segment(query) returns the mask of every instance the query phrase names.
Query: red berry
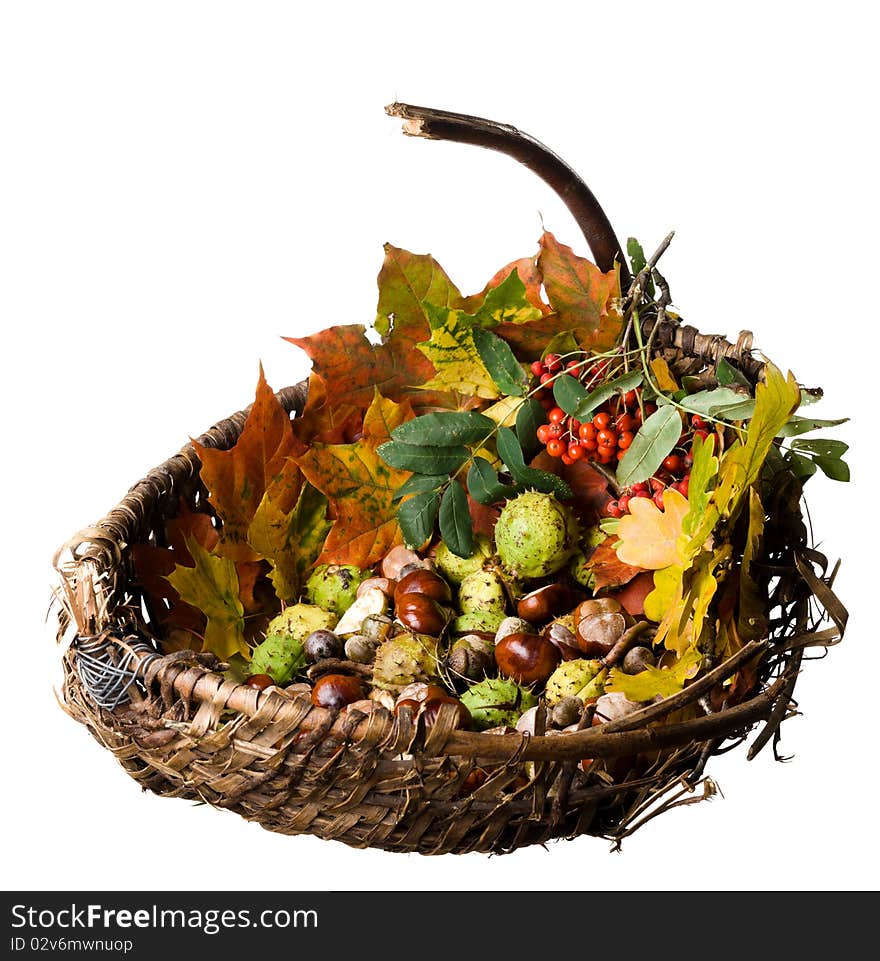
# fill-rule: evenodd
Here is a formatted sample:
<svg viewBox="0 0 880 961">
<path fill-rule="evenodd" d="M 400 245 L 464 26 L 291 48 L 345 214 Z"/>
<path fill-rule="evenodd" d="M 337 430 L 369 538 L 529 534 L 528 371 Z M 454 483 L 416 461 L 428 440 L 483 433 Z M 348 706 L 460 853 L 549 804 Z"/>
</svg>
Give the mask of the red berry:
<svg viewBox="0 0 880 961">
<path fill-rule="evenodd" d="M 553 438 L 548 441 L 546 447 L 547 453 L 554 457 L 561 457 L 566 450 L 566 445 L 560 438 Z"/>
<path fill-rule="evenodd" d="M 666 485 L 662 480 L 655 476 L 650 479 L 649 484 L 649 488 L 653 494 L 663 490 Z"/>
<path fill-rule="evenodd" d="M 689 480 L 690 479 L 686 478 L 678 482 L 678 490 L 684 497 L 688 497 L 689 493 Z"/>
<path fill-rule="evenodd" d="M 622 516 L 624 512 L 620 507 L 618 501 L 613 500 L 606 505 L 605 510 L 607 515 L 614 518 L 618 518 Z"/>
<path fill-rule="evenodd" d="M 615 448 L 607 447 L 599 449 L 597 458 L 600 463 L 604 465 L 610 463 L 615 456 Z"/>
<path fill-rule="evenodd" d="M 657 405 L 652 403 L 647 403 L 644 407 L 644 412 L 645 416 L 649 416 L 657 411 Z"/>
<path fill-rule="evenodd" d="M 559 407 L 554 407 L 549 412 L 548 417 L 551 423 L 561 423 L 567 416 L 565 412 Z"/>
<path fill-rule="evenodd" d="M 654 495 L 653 500 L 658 508 L 663 509 L 664 505 L 664 500 L 665 488 L 657 491 Z"/>
<path fill-rule="evenodd" d="M 699 429 L 694 432 L 694 437 L 701 437 L 704 441 L 710 436 L 708 431 L 704 429 Z"/>
<path fill-rule="evenodd" d="M 545 445 L 551 438 L 550 430 L 551 426 L 550 424 L 543 424 L 538 427 L 537 432 L 537 437 L 540 442 Z"/>
<path fill-rule="evenodd" d="M 587 440 L 581 440 L 580 444 L 586 452 L 595 452 L 598 448 L 598 443 L 595 438 Z"/>
<path fill-rule="evenodd" d="M 682 458 L 676 454 L 669 454 L 662 462 L 663 468 L 672 474 L 677 475 L 681 473 L 683 466 Z"/>
<path fill-rule="evenodd" d="M 591 421 L 581 424 L 578 430 L 578 434 L 581 440 L 588 441 L 594 440 L 597 435 L 597 430 Z"/>
<path fill-rule="evenodd" d="M 544 373 L 540 377 L 540 384 L 545 385 L 551 383 L 553 380 L 553 375 L 549 371 Z"/>
<path fill-rule="evenodd" d="M 567 370 L 574 370 L 579 367 L 581 362 L 575 360 L 571 360 L 566 363 L 565 368 Z"/>
<path fill-rule="evenodd" d="M 593 417 L 592 422 L 598 431 L 606 428 L 611 424 L 611 415 L 605 412 L 599 412 Z"/>
<path fill-rule="evenodd" d="M 561 454 L 561 460 L 564 465 L 569 466 L 573 464 L 574 460 L 566 453 Z"/>
<path fill-rule="evenodd" d="M 633 389 L 626 392 L 624 399 L 626 406 L 631 407 L 635 407 L 638 402 L 638 395 L 636 390 Z"/>
<path fill-rule="evenodd" d="M 545 370 L 543 362 L 540 360 L 535 360 L 530 366 L 532 373 L 536 376 L 540 377 Z"/>
<path fill-rule="evenodd" d="M 683 460 L 683 466 L 688 472 L 693 464 L 693 455 L 689 452 L 684 455 Z"/>
<path fill-rule="evenodd" d="M 634 492 L 632 496 L 636 498 L 650 498 L 651 495 L 646 488 L 641 488 L 637 490 L 634 487 Z"/>
<path fill-rule="evenodd" d="M 617 448 L 618 440 L 617 434 L 613 430 L 607 429 L 599 429 L 597 436 L 597 440 L 600 448 L 604 447 L 609 448 Z"/>
<path fill-rule="evenodd" d="M 630 495 L 622 495 L 618 500 L 618 504 L 622 512 L 626 512 L 628 510 L 629 504 L 631 497 Z"/>
<path fill-rule="evenodd" d="M 567 454 L 571 461 L 574 462 L 584 458 L 586 454 L 586 452 L 579 442 L 573 442 L 568 445 Z"/>
<path fill-rule="evenodd" d="M 693 428 L 699 430 L 705 428 L 707 425 L 706 421 L 700 416 L 696 414 L 693 414 L 691 420 Z"/>
<path fill-rule="evenodd" d="M 621 432 L 618 438 L 618 447 L 622 450 L 628 449 L 631 445 L 634 439 L 634 433 L 629 430 Z"/>
<path fill-rule="evenodd" d="M 634 417 L 630 413 L 625 413 L 618 416 L 615 421 L 615 426 L 618 431 L 632 431 L 636 424 Z"/>
<path fill-rule="evenodd" d="M 543 391 L 536 395 L 539 402 L 545 411 L 548 411 L 555 406 L 555 401 L 551 393 Z"/>
<path fill-rule="evenodd" d="M 561 438 L 564 432 L 564 429 L 561 424 L 555 423 L 547 424 L 548 428 L 548 439 L 556 439 Z"/>
<path fill-rule="evenodd" d="M 618 448 L 616 452 L 616 456 L 618 461 L 622 460 L 626 454 L 626 450 Z"/>
<path fill-rule="evenodd" d="M 547 371 L 554 373 L 558 372 L 562 369 L 561 358 L 558 354 L 552 353 L 554 354 L 547 354 L 544 358 L 544 364 Z"/>
<path fill-rule="evenodd" d="M 648 484 L 645 482 L 639 482 L 631 486 L 634 493 L 643 492 L 647 493 L 648 489 Z"/>
</svg>

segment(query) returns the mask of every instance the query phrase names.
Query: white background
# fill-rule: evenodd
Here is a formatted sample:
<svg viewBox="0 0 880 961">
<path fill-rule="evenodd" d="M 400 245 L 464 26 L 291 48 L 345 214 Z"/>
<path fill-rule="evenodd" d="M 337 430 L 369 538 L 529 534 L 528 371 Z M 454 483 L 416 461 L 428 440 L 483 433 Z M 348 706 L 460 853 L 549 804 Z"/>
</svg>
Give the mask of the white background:
<svg viewBox="0 0 880 961">
<path fill-rule="evenodd" d="M 876 302 L 876 11 L 869 3 L 465 3 L 51 3 L 5 2 L 0 19 L 0 308 L 2 319 L 2 642 L 2 885 L 7 888 L 249 888 L 873 888 L 877 885 L 876 632 L 869 611 L 876 599 Z M 381 108 L 397 98 L 513 122 L 554 148 L 585 175 L 623 238 L 634 233 L 651 249 L 671 227 L 678 234 L 662 265 L 684 317 L 708 333 L 752 328 L 764 352 L 828 394 L 817 416 L 854 415 L 838 435 L 852 443 L 853 485 L 812 479 L 808 496 L 818 539 L 830 556 L 845 558 L 837 587 L 853 613 L 846 642 L 806 670 L 797 690 L 804 717 L 785 723 L 783 748 L 793 763 L 774 764 L 770 750 L 750 764 L 740 749 L 710 766 L 726 797 L 660 817 L 611 856 L 606 841 L 584 838 L 499 858 L 402 856 L 271 834 L 228 813 L 143 794 L 104 750 L 57 708 L 52 688 L 59 676 L 51 625 L 45 624 L 54 547 L 114 505 L 131 483 L 209 425 L 250 402 L 260 359 L 274 387 L 296 382 L 307 372 L 304 357 L 279 337 L 373 318 L 383 241 L 434 254 L 464 291 L 473 292 L 504 263 L 533 252 L 544 221 L 560 239 L 586 252 L 571 217 L 543 184 L 507 158 L 463 146 L 405 139 Z"/>
</svg>

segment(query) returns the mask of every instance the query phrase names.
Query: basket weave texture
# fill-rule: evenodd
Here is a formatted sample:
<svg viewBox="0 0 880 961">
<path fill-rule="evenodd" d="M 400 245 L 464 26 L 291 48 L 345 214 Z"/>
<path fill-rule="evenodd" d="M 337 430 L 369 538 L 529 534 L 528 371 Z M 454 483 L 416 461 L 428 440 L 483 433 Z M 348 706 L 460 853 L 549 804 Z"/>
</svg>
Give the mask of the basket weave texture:
<svg viewBox="0 0 880 961">
<path fill-rule="evenodd" d="M 455 709 L 451 704 L 428 730 L 408 712 L 336 713 L 312 705 L 308 695 L 289 696 L 274 688 L 264 692 L 225 679 L 214 656 L 185 651 L 161 656 L 149 610 L 134 576 L 130 546 L 160 542 L 163 521 L 174 514 L 181 500 L 205 510 L 205 494 L 194 449 L 189 445 L 138 482 L 114 511 L 67 543 L 56 561 L 69 603 L 60 610 L 60 636 L 65 637 L 63 704 L 143 787 L 163 796 L 192 798 L 230 810 L 284 835 L 307 833 L 361 847 L 424 853 L 503 852 L 555 838 L 588 834 L 620 840 L 661 811 L 710 796 L 716 787 L 703 770 L 709 757 L 740 742 L 759 721 L 766 724 L 750 748 L 752 756 L 778 734 L 779 723 L 794 710 L 792 695 L 805 647 L 831 636 L 815 632 L 811 599 L 832 603 L 823 557 L 806 546 L 806 531 L 789 497 L 787 528 L 799 534 L 772 562 L 778 575 L 768 599 L 772 637 L 754 642 L 673 697 L 601 726 L 554 736 L 480 734 L 455 730 Z M 678 373 L 697 372 L 727 356 L 754 382 L 763 365 L 751 355 L 751 337 L 744 333 L 736 344 L 665 321 L 652 331 L 649 319 L 643 332 Z M 138 664 L 138 682 L 127 687 L 127 700 L 115 707 L 98 706 L 82 669 L 84 651 L 98 644 L 108 664 Z M 760 656 L 757 687 L 740 703 L 717 703 L 721 682 Z M 219 422 L 199 439 L 203 445 L 226 449 L 236 443 L 248 410 Z M 283 406 L 294 415 L 303 409 L 308 385 L 302 383 L 278 393 Z M 693 704 L 703 705 L 697 717 L 677 713 Z M 585 773 L 577 763 L 585 757 L 597 759 Z M 488 776 L 480 785 L 472 775 L 479 767 Z"/>
</svg>

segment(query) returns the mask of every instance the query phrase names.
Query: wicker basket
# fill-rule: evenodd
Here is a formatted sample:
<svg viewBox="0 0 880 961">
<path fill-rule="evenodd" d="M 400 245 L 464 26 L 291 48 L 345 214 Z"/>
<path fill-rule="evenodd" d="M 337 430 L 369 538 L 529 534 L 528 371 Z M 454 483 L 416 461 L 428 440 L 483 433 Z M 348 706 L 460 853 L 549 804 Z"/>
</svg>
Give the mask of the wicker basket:
<svg viewBox="0 0 880 961">
<path fill-rule="evenodd" d="M 806 530 L 789 494 L 779 537 L 766 539 L 771 637 L 750 644 L 674 696 L 603 726 L 558 735 L 482 734 L 456 730 L 453 705 L 427 730 L 404 709 L 396 716 L 381 708 L 368 715 L 331 712 L 312 705 L 308 695 L 259 690 L 225 679 L 214 656 L 185 651 L 163 656 L 148 602 L 134 578 L 131 545 L 162 542 L 164 522 L 184 503 L 204 511 L 206 500 L 194 447 L 188 446 L 146 475 L 104 519 L 69 540 L 55 560 L 63 582 L 59 637 L 64 639 L 63 704 L 144 788 L 161 795 L 197 799 L 230 810 L 284 835 L 308 833 L 358 846 L 421 853 L 503 852 L 555 838 L 587 834 L 620 840 L 659 812 L 712 795 L 716 788 L 704 771 L 708 758 L 741 742 L 756 724 L 764 722 L 748 753 L 751 758 L 778 733 L 780 722 L 794 711 L 793 693 L 805 647 L 835 642 L 846 616 L 831 593 L 825 558 L 808 547 Z M 640 322 L 653 347 L 677 372 L 697 372 L 727 356 L 755 383 L 763 370 L 745 333 L 735 345 L 649 311 Z M 758 685 L 739 703 L 720 702 L 721 684 L 747 664 L 758 664 Z M 247 415 L 246 409 L 217 424 L 198 440 L 205 446 L 227 449 L 235 443 Z M 283 406 L 294 415 L 303 409 L 308 385 L 302 383 L 278 393 Z M 837 627 L 821 631 L 813 599 L 834 617 Z M 677 711 L 694 704 L 702 705 L 699 717 L 676 721 Z M 584 772 L 577 762 L 587 757 L 598 759 Z"/>
</svg>

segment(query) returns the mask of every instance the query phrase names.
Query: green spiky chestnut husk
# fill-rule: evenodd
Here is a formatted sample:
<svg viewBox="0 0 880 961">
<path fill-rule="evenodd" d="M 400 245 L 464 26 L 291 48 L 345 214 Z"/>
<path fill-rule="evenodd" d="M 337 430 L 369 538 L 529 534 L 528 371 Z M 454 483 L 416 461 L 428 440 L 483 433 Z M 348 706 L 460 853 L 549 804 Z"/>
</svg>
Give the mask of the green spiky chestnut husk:
<svg viewBox="0 0 880 961">
<path fill-rule="evenodd" d="M 436 551 L 434 562 L 438 571 L 452 584 L 459 584 L 469 575 L 482 569 L 485 562 L 492 556 L 493 550 L 490 539 L 483 535 L 477 535 L 474 540 L 474 549 L 470 558 L 462 558 L 454 554 L 442 541 Z"/>
<path fill-rule="evenodd" d="M 474 725 L 479 731 L 501 726 L 513 727 L 521 715 L 527 710 L 537 705 L 538 700 L 531 692 L 510 680 L 502 678 L 488 678 L 470 687 L 460 698 L 471 713 Z"/>
<path fill-rule="evenodd" d="M 507 502 L 495 527 L 495 542 L 501 561 L 515 576 L 530 579 L 545 577 L 560 570 L 576 551 L 579 537 L 579 528 L 573 514 L 551 494 L 529 491 Z"/>
<path fill-rule="evenodd" d="M 358 587 L 363 580 L 370 576 L 370 572 L 350 565 L 325 565 L 318 566 L 312 573 L 305 584 L 305 592 L 309 601 L 325 610 L 341 616 L 355 601 Z"/>
<path fill-rule="evenodd" d="M 464 614 L 482 611 L 488 611 L 504 613 L 506 605 L 506 595 L 503 581 L 496 572 L 489 570 L 478 570 L 465 577 L 460 584 L 457 598 L 459 610 Z"/>
<path fill-rule="evenodd" d="M 438 653 L 439 639 L 430 636 L 410 633 L 403 633 L 382 642 L 377 649 L 373 663 L 373 684 L 377 687 L 390 690 L 398 689 L 415 682 L 426 682 L 436 679 L 438 675 Z"/>
<path fill-rule="evenodd" d="M 269 623 L 265 640 L 254 649 L 249 669 L 249 674 L 269 674 L 277 684 L 286 684 L 307 665 L 303 642 L 307 636 L 317 630 L 332 630 L 337 621 L 337 616 L 314 605 L 296 604 L 288 607 Z"/>
<path fill-rule="evenodd" d="M 573 696 L 584 702 L 592 698 L 600 696 L 604 691 L 605 672 L 599 660 L 574 659 L 560 664 L 546 682 L 545 691 L 545 699 L 549 705 L 553 705 L 568 697 Z"/>
<path fill-rule="evenodd" d="M 503 611 L 489 609 L 484 611 L 471 611 L 460 615 L 452 620 L 451 630 L 454 635 L 462 635 L 470 633 L 496 633 L 505 616 Z"/>
</svg>

